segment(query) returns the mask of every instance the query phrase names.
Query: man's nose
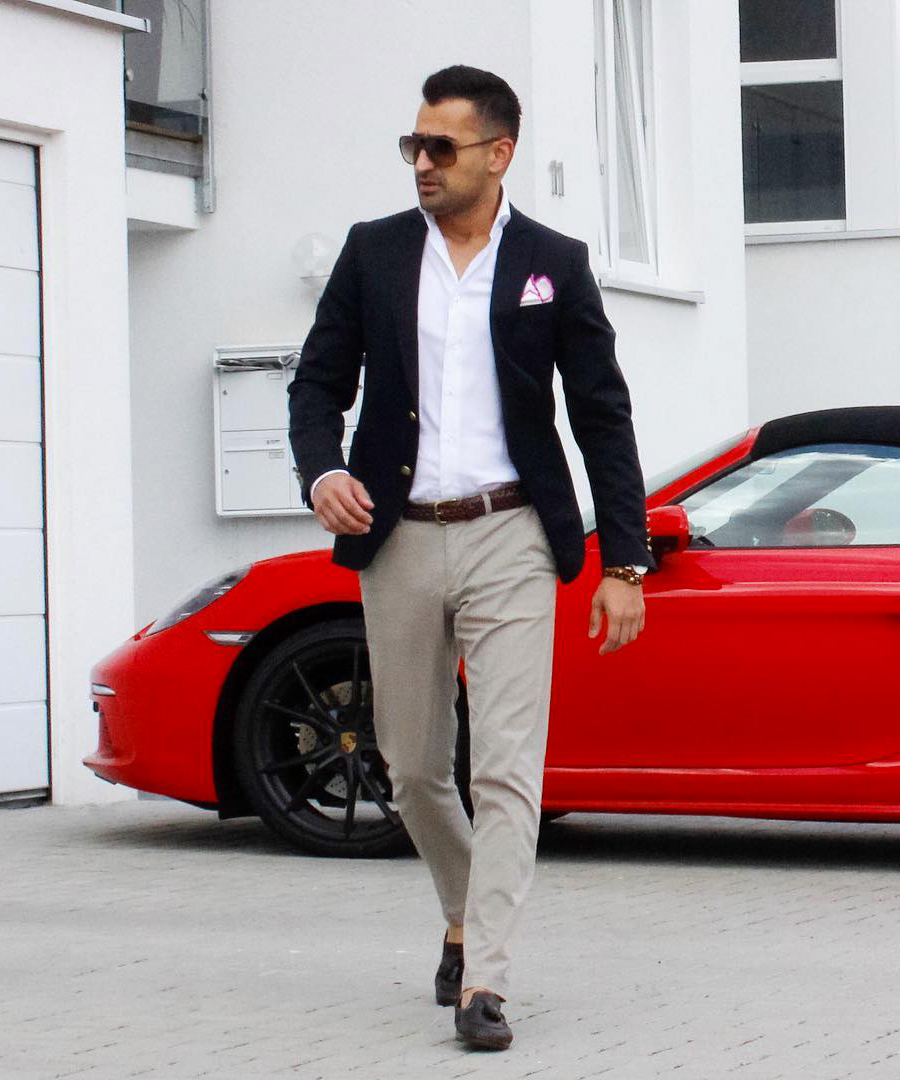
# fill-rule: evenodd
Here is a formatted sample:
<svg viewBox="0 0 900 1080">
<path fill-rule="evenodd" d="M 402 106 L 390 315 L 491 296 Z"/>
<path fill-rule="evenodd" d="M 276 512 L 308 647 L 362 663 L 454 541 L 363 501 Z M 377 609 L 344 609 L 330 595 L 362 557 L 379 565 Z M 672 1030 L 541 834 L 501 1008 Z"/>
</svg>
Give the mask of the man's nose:
<svg viewBox="0 0 900 1080">
<path fill-rule="evenodd" d="M 425 172 L 429 171 L 435 167 L 428 155 L 424 147 L 421 147 L 417 156 L 414 162 L 414 167 L 417 172 Z"/>
</svg>

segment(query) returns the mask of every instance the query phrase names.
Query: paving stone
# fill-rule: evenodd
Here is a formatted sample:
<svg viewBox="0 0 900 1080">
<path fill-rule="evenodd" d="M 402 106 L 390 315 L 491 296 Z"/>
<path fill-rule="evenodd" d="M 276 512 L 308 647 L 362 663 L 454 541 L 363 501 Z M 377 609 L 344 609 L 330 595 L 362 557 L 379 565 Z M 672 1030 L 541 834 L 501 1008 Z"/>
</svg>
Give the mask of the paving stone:
<svg viewBox="0 0 900 1080">
<path fill-rule="evenodd" d="M 302 1080 L 447 1080 L 458 1077 L 552 1080 L 652 1080 L 898 1080 L 900 1076 L 900 967 L 898 960 L 900 833 L 897 826 L 661 816 L 570 815 L 544 829 L 534 883 L 522 922 L 506 1014 L 516 1034 L 512 1048 L 504 1054 L 472 1053 L 454 1039 L 453 1010 L 434 1005 L 432 983 L 442 932 L 439 909 L 425 867 L 415 856 L 385 861 L 321 859 L 292 853 L 253 819 L 220 822 L 210 813 L 168 801 L 144 800 L 93 808 L 42 807 L 0 811 L 0 958 L 0 1078 L 74 1080 L 298 1078 Z"/>
</svg>

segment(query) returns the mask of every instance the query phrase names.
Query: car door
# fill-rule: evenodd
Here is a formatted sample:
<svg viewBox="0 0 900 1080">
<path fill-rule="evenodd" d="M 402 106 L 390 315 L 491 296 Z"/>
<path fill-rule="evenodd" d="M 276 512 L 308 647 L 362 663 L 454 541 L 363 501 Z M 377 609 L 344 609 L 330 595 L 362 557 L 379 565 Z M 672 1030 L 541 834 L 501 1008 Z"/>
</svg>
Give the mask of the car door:
<svg viewBox="0 0 900 1080">
<path fill-rule="evenodd" d="M 822 443 L 779 452 L 749 463 L 680 500 L 688 515 L 692 540 L 687 550 L 662 557 L 659 571 L 644 578 L 646 623 L 637 640 L 603 657 L 586 634 L 587 612 L 596 576 L 586 573 L 570 591 L 561 590 L 548 765 L 559 767 L 808 767 L 877 761 L 900 756 L 900 733 L 892 689 L 893 668 L 900 654 L 900 448 L 870 444 Z M 598 558 L 594 537 L 587 557 Z"/>
</svg>

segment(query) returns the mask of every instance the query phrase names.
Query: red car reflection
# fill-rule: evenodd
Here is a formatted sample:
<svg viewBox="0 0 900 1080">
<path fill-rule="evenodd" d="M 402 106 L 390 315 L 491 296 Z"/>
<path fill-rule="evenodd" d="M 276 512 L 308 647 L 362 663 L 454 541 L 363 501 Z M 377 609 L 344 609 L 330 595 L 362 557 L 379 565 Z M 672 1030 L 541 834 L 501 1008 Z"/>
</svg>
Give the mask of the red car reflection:
<svg viewBox="0 0 900 1080">
<path fill-rule="evenodd" d="M 889 681 L 900 650 L 900 406 L 824 410 L 771 419 L 647 482 L 648 518 L 659 569 L 645 578 L 646 625 L 638 640 L 602 658 L 587 632 L 590 598 L 599 576 L 598 546 L 590 514 L 586 515 L 587 566 L 575 582 L 559 588 L 553 687 L 543 802 L 548 817 L 571 811 L 672 813 L 839 820 L 900 821 L 900 731 Z M 84 763 L 104 779 L 217 809 L 221 817 L 256 814 L 298 848 L 323 854 L 384 855 L 408 846 L 372 729 L 371 687 L 357 577 L 319 551 L 263 560 L 206 585 L 167 616 L 140 631 L 91 670 L 92 692 L 100 729 L 98 749 Z M 467 801 L 467 734 L 464 680 L 460 677 L 457 780 Z"/>
</svg>

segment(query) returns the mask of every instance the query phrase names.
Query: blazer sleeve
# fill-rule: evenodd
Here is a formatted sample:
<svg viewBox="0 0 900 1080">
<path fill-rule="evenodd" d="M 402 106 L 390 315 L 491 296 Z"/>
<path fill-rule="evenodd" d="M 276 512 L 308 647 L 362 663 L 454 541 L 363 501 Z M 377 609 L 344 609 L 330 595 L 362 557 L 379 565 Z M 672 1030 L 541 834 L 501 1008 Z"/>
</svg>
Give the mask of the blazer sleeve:
<svg viewBox="0 0 900 1080">
<path fill-rule="evenodd" d="M 350 230 L 317 306 L 314 323 L 304 343 L 296 373 L 288 388 L 289 437 L 300 480 L 302 499 L 311 507 L 311 486 L 326 471 L 346 469 L 341 444 L 344 432 L 343 414 L 350 409 L 356 397 L 364 349 L 361 311 L 358 251 L 359 225 L 353 225 Z"/>
<path fill-rule="evenodd" d="M 646 515 L 646 497 L 632 422 L 630 393 L 614 353 L 615 333 L 604 312 L 600 291 L 590 269 L 587 244 L 577 241 L 570 271 L 556 299 L 561 302 L 560 319 L 561 344 L 556 361 L 562 377 L 566 406 L 573 434 L 583 456 L 595 508 L 601 559 L 605 566 L 637 564 L 658 567 L 650 549 Z"/>
</svg>

